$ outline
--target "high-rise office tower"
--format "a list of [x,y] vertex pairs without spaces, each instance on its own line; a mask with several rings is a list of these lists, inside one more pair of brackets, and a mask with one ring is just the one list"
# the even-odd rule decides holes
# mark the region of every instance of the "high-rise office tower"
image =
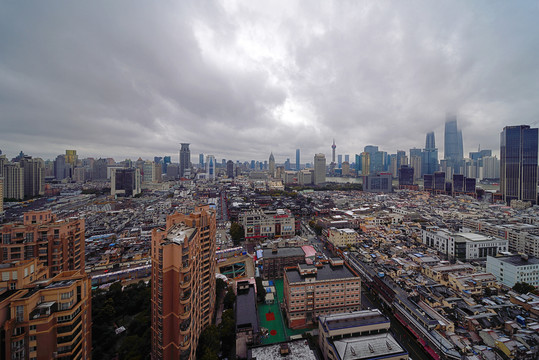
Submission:
[[344,161],[349,162],[350,162],[350,156],[351,155],[347,154],[345,155],[344,156]]
[[448,161],[447,164],[451,169],[453,173],[462,174],[463,146],[462,136],[462,132],[457,126],[457,119],[455,115],[448,114],[446,118],[445,126],[444,139],[444,159]]
[[4,189],[4,181],[3,177],[0,176],[0,215],[3,211],[3,203],[4,195],[3,197]]
[[318,185],[324,183],[326,180],[326,159],[324,154],[319,153],[314,156],[314,179],[313,181],[314,185]]
[[215,256],[216,214],[208,205],[195,208],[194,214],[186,215],[178,213],[167,217],[166,230],[152,229],[152,257],[151,342],[152,346],[151,355],[152,359],[194,359],[200,334],[205,327],[211,324],[215,301]]
[[77,165],[78,157],[76,150],[66,150],[65,153],[65,157],[66,163],[74,167]]
[[361,159],[360,154],[355,154],[355,163],[356,175],[359,175],[361,170]]
[[274,177],[275,175],[275,159],[273,153],[270,153],[269,162],[269,172],[271,177]]
[[438,150],[435,145],[435,136],[434,132],[429,132],[426,136],[426,140],[425,147],[422,153],[422,157],[421,172],[423,174],[434,174],[434,172],[438,171]]
[[371,155],[369,152],[363,151],[365,152],[361,153],[361,163],[362,175],[368,175],[370,174],[371,162]]
[[343,158],[342,154],[339,154],[338,157],[338,168],[342,168],[342,162],[343,162],[342,160]]
[[537,177],[538,155],[538,129],[525,125],[505,127],[501,133],[500,146],[500,189],[504,200],[509,204],[513,200],[529,201],[533,204],[537,204]]
[[227,173],[227,177],[230,179],[234,178],[234,164],[232,160],[228,160],[226,164]]
[[296,170],[300,170],[301,166],[300,157],[300,149],[296,149]]
[[199,166],[202,170],[203,169],[205,164],[204,163],[204,155],[205,154],[201,153],[199,155]]
[[29,197],[33,197],[41,195],[44,195],[44,187],[45,183],[44,178],[44,163],[42,159],[37,158],[33,159],[33,158],[29,156],[25,156],[19,162],[24,171],[23,170],[24,180],[24,195]]
[[216,162],[214,155],[207,155],[206,160],[206,179],[210,180],[211,181],[215,180],[216,176],[216,167],[215,160]]
[[180,173],[180,177],[185,177],[186,175],[186,170],[190,169],[191,164],[190,161],[190,154],[189,143],[181,143],[181,146],[179,155]]
[[402,186],[407,186],[414,185],[414,169],[411,167],[407,165],[403,165],[399,168],[398,173],[399,185]]
[[378,151],[371,155],[371,174],[377,174],[382,172],[387,171],[388,164],[387,163],[387,152],[383,151]]
[[131,197],[140,193],[141,191],[141,179],[140,170],[137,168],[111,168],[111,196],[122,196]]
[[482,170],[482,179],[499,179],[500,177],[500,163],[499,159],[496,158],[496,156],[492,157],[493,156],[487,156],[482,158],[483,165]]
[[65,155],[58,155],[54,161],[54,176],[56,180],[62,180],[66,178],[66,159]]
[[404,165],[408,165],[408,160],[406,156],[406,152],[402,150],[398,150],[397,153],[397,167],[399,170],[401,166]]

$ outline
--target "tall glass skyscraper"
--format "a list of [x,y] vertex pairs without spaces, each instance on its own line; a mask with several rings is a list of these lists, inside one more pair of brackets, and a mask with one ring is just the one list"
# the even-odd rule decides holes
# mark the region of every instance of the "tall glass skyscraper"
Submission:
[[457,126],[457,119],[455,115],[451,115],[447,114],[445,125],[444,142],[444,159],[448,161],[448,166],[451,166],[453,173],[462,173],[463,147],[462,132]]
[[296,170],[300,170],[300,149],[296,149]]
[[435,145],[435,136],[434,132],[429,132],[426,136],[425,148],[422,153],[422,158],[421,171],[422,175],[427,174],[434,174],[434,172],[438,171],[438,150]]
[[505,127],[501,133],[500,146],[500,188],[503,198],[508,204],[515,199],[537,203],[537,177],[538,155],[538,129],[525,125]]
[[190,154],[189,143],[181,143],[180,154],[179,152],[180,173],[180,177],[184,177],[186,170],[190,168]]

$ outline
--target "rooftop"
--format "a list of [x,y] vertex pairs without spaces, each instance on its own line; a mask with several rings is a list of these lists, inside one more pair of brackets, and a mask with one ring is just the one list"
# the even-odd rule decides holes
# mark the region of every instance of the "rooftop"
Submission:
[[242,290],[238,289],[238,292],[236,300],[236,308],[242,310],[236,312],[236,332],[239,329],[252,328],[253,332],[258,332],[259,328],[257,312],[256,305],[256,296],[254,287],[252,284],[248,286],[248,290]]
[[527,260],[523,259],[520,255],[514,255],[512,256],[498,257],[497,260],[516,266],[536,265],[539,264],[539,258],[529,256]]
[[316,360],[317,358],[314,354],[313,350],[310,349],[306,340],[302,339],[284,343],[288,346],[289,354],[283,357],[280,352],[281,344],[274,344],[265,346],[255,347],[251,349],[252,358],[256,358],[258,360],[270,360],[277,359],[281,358],[291,360]]
[[320,320],[323,324],[323,326],[329,330],[336,330],[338,329],[356,327],[384,323],[389,323],[389,320],[377,309],[372,309],[370,310],[365,310],[348,313],[342,313],[325,316],[320,316]]
[[304,256],[305,254],[302,248],[296,247],[292,247],[288,248],[277,248],[277,252],[273,254],[273,249],[263,249],[263,258],[268,258],[287,257],[291,257]]
[[393,337],[390,333],[383,333],[374,335],[357,337],[340,340],[334,342],[335,348],[339,354],[340,359],[347,360],[372,359],[390,355],[403,354],[407,353]]
[[332,267],[326,264],[323,267],[317,268],[317,271],[315,275],[310,275],[302,276],[297,268],[293,269],[286,270],[285,273],[290,283],[304,282],[305,277],[311,278],[314,277],[318,281],[322,281],[339,279],[350,278],[355,278],[355,275],[345,266]]

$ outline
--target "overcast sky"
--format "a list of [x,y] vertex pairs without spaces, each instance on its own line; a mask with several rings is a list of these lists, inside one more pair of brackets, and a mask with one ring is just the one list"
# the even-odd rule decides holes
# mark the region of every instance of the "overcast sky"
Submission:
[[443,131],[446,112],[456,112],[463,134],[465,155],[481,146],[499,152],[499,134],[505,125],[539,124],[539,1],[529,1],[290,1],[62,1],[32,1],[4,1],[0,3],[0,149],[11,158],[21,150],[28,154],[51,159],[69,149],[77,149],[79,157],[150,158],[167,155],[178,161],[179,142],[191,143],[192,162],[198,163],[198,153],[213,154],[217,159],[266,160],[272,150],[278,163],[289,157],[295,162],[295,148],[301,148],[302,162],[312,162],[314,153],[323,152],[330,158],[332,138],[337,142],[337,154],[359,154],[365,145],[373,144],[391,153],[425,145],[425,133],[435,130],[437,146],[443,156]]

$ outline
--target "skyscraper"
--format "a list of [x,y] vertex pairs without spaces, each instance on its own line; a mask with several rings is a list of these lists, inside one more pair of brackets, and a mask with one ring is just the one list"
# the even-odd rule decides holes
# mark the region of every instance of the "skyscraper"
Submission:
[[300,148],[296,149],[296,170],[300,170],[301,166],[300,153],[300,149],[298,149]]
[[423,174],[434,174],[438,169],[438,150],[435,145],[435,136],[434,132],[429,132],[426,136],[425,148],[422,153],[422,157],[421,172]]
[[199,155],[199,166],[202,170],[204,167],[204,155],[205,154],[201,153]]
[[269,172],[271,177],[274,177],[275,175],[275,159],[273,153],[271,153],[269,159]]
[[335,164],[336,157],[335,153],[336,149],[335,139],[333,139],[333,143],[331,147],[332,147],[332,164]]
[[216,216],[215,211],[210,209],[209,205],[194,208],[195,212],[189,215],[177,213],[166,218],[166,229],[153,229],[151,244],[152,263],[151,316],[151,359],[194,359],[200,334],[205,327],[211,324],[215,301],[215,258]]
[[319,153],[314,156],[314,179],[313,181],[314,185],[318,185],[325,182],[326,180],[326,159],[324,154]]
[[234,178],[234,164],[232,160],[228,160],[226,165],[227,173],[227,177],[230,179]]
[[216,168],[215,159],[214,155],[207,155],[206,160],[206,179],[210,180],[211,181],[215,180],[216,176]]
[[504,200],[509,204],[513,200],[531,201],[532,205],[537,203],[537,177],[538,155],[538,129],[525,125],[505,127],[501,133],[500,146],[500,189]]
[[448,166],[450,166],[453,173],[457,173],[462,174],[463,146],[462,136],[462,132],[457,126],[457,119],[455,115],[448,114],[446,118],[445,126],[444,141],[444,159],[448,161]]
[[362,175],[368,175],[370,174],[371,162],[371,155],[369,152],[363,151],[365,152],[361,153],[361,163]]
[[180,177],[185,177],[186,173],[186,172],[190,167],[190,154],[189,143],[181,143],[181,146],[179,155],[180,173]]
[[141,179],[140,170],[137,168],[111,168],[111,196],[123,196],[127,197],[136,195],[141,192]]
[[44,178],[44,163],[42,159],[36,158],[34,159],[30,156],[24,156],[19,163],[23,169],[24,183],[24,195],[28,197],[33,197],[44,194],[44,187],[45,183]]

